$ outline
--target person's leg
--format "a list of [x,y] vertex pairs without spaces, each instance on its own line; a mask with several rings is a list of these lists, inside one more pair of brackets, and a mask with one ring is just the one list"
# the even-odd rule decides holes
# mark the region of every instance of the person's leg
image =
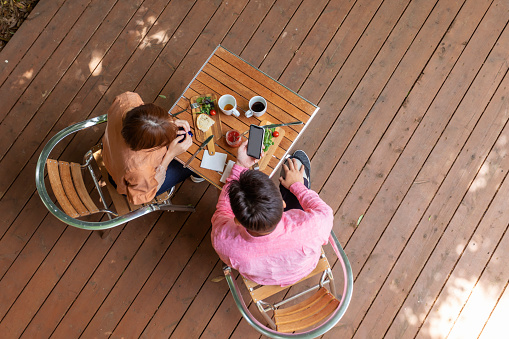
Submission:
[[[310,188],[310,162],[308,157],[305,152],[301,151],[302,150],[298,150],[284,162],[286,163],[291,157],[297,159],[298,167],[299,171],[302,165],[305,169],[304,181],[304,185],[308,188]],[[285,202],[286,206],[284,210],[286,211],[292,209],[299,209],[303,210],[303,209],[298,200],[292,192],[280,184],[280,189],[282,197]],[[284,179],[284,168],[281,171],[281,175]]]
[[166,192],[178,183],[183,181],[190,176],[193,172],[188,168],[184,168],[182,164],[176,160],[172,160],[168,166],[164,183],[161,186],[156,195]]
[[[282,197],[285,202],[286,206],[283,211],[287,211],[293,209],[299,209],[303,210],[303,209],[298,200],[296,196],[289,190],[280,184],[280,190]],[[304,179],[306,185],[307,181],[308,180]]]

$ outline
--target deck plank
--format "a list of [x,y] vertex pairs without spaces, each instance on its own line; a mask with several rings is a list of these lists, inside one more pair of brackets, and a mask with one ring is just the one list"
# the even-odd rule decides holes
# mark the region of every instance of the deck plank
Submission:
[[[345,0],[333,0],[328,3],[316,22],[313,26],[304,40],[295,52],[285,69],[279,80],[295,92],[299,92],[302,85],[317,65],[318,61],[325,52],[329,44],[335,45],[332,39],[337,37],[337,33],[346,18],[348,13],[352,8],[356,2]],[[348,45],[345,40],[341,42],[343,53],[349,50]],[[370,11],[368,9],[364,9],[363,15]],[[361,24],[362,22],[361,18],[357,18]],[[341,52],[338,47],[335,52]]]
[[[107,252],[118,237],[123,228],[119,227],[112,230],[104,240],[97,234],[87,235],[91,232],[82,232],[82,237],[88,236],[84,242],[79,252],[73,259],[66,270],[62,272],[62,276],[51,291],[45,291],[47,294],[47,298],[35,314],[22,334],[21,338],[49,338],[57,326],[76,299],[79,294],[89,282],[99,262],[103,259]],[[57,248],[65,244],[58,243]]]
[[[157,306],[166,295],[168,287],[173,285],[175,280],[192,257],[199,242],[207,233],[208,228],[206,223],[200,223],[192,220],[205,220],[211,217],[210,209],[202,209],[190,215],[186,213],[165,213],[144,238],[130,261],[96,312],[83,333],[84,337],[98,337],[108,333],[112,333],[118,323],[138,295],[142,304],[148,300],[144,296],[148,292],[154,294],[149,297],[156,301],[146,305],[152,307]],[[191,192],[203,194],[202,199],[206,201],[213,199],[210,195],[215,195],[214,190],[209,188],[204,195],[205,184],[195,188],[190,188],[191,182],[187,180],[181,189]],[[120,332],[118,336],[138,335],[145,326],[145,321],[150,317],[142,318],[129,318],[132,326],[136,325],[138,331],[132,332]],[[198,207],[202,205],[197,201],[190,201]],[[154,271],[156,266],[165,273]],[[160,287],[160,291],[150,287]],[[154,314],[155,310],[151,310],[150,316]],[[164,284],[158,285],[163,278]],[[150,277],[151,281],[147,282]]]
[[[96,233],[67,227],[50,215],[40,200],[34,186],[34,170],[38,155],[51,136],[70,124],[105,113],[115,96],[126,91],[137,91],[143,99],[169,109],[219,43],[321,108],[295,147],[305,150],[312,159],[312,186],[335,211],[334,228],[354,268],[355,282],[353,300],[342,321],[324,338],[404,338],[469,337],[491,338],[499,335],[507,312],[509,268],[501,263],[507,249],[509,216],[506,210],[509,162],[506,152],[509,130],[507,113],[509,6],[504,0],[319,0],[245,0],[241,1],[117,0],[42,0],[0,55],[0,285],[0,331],[5,338],[92,337],[257,338],[261,336],[239,315],[222,275],[221,264],[210,243],[210,220],[219,192],[208,184],[183,183],[172,202],[197,205],[196,213],[155,213],[112,230],[104,240]],[[58,160],[80,162],[83,154],[100,140],[104,125],[60,142],[51,155]],[[208,89],[201,87],[199,82],[184,95],[197,95],[196,90],[225,91],[221,82]],[[227,128],[245,128],[242,119]],[[247,98],[239,98],[239,104],[247,104]],[[301,129],[288,128],[289,135]]]
[[[462,257],[451,276],[452,278],[444,288],[431,313],[424,324],[423,330],[429,329],[430,322],[434,322],[434,326],[440,326],[441,331],[451,330],[448,337],[453,338],[466,338],[473,334],[477,336],[482,330],[498,300],[506,287],[509,280],[509,274],[506,267],[502,262],[507,255],[509,244],[509,235],[506,231],[499,243],[494,243],[484,240],[485,234],[477,233],[469,243]],[[459,316],[452,321],[445,323],[440,319],[436,320],[436,311],[442,312],[444,308],[444,302],[448,302],[449,310],[455,310],[461,305]],[[496,228],[500,221],[498,217],[502,211],[499,209],[492,212],[497,216],[490,220],[485,220],[494,222],[490,224]],[[468,280],[462,287],[470,293],[461,293],[458,289],[458,283],[464,280]],[[481,275],[479,280],[459,278],[466,274],[473,276]],[[446,301],[453,292],[456,302]],[[425,334],[421,332],[417,337],[424,338]],[[498,229],[506,226],[499,224]],[[481,256],[478,251],[483,251]],[[489,262],[484,261],[489,257]]]
[[[228,11],[228,7],[233,4],[223,5],[216,1],[210,0],[208,1],[198,1],[185,18],[182,24],[186,29],[177,31],[172,40],[161,53],[136,87],[136,91],[141,94],[146,101],[153,101],[165,108],[169,109],[174,102],[178,100],[180,95],[191,80],[197,69],[189,67],[189,63],[199,67],[204,63],[220,39],[219,29],[227,29],[232,19],[236,15],[235,11]],[[207,26],[210,32],[209,36],[201,35]],[[218,31],[209,28],[216,24]],[[160,94],[164,95],[166,99],[157,96]],[[213,37],[212,32],[219,34]],[[219,19],[222,15],[224,20]]]
[[[251,64],[257,67],[261,65],[266,56],[282,34],[286,26],[300,6],[303,0],[289,0],[283,1],[279,0],[274,3],[267,14],[259,25],[256,31],[251,38],[249,42],[238,55]],[[228,48],[228,44],[224,46]]]
[[[61,22],[54,30],[68,33],[48,60],[41,60],[40,64],[45,66],[38,72],[31,67],[27,74],[26,66],[16,68],[25,73],[17,77],[19,85],[5,83],[1,89],[0,99],[3,103],[2,109],[8,111],[8,115],[4,119],[2,113],[2,133],[0,133],[0,141],[5,147],[0,152],[0,159],[2,159],[9,148],[10,144],[14,142],[25,127],[32,120],[33,116],[44,102],[48,100],[48,95],[52,92],[62,76],[66,73],[76,57],[86,45],[88,40],[77,38],[83,36],[90,36],[105,18],[115,3],[114,0],[105,1],[101,2],[101,6],[90,6],[82,13],[82,8],[88,4],[88,0],[73,2],[75,7],[65,10],[66,13],[79,15],[75,24],[71,18],[65,18],[65,25]],[[42,57],[46,50],[44,45],[34,52]],[[104,43],[107,44],[108,34],[104,31]],[[87,67],[91,67],[95,60],[88,60]],[[15,79],[17,76],[11,75],[8,79]],[[52,39],[53,35],[49,34],[48,39]],[[22,80],[26,75],[28,79]],[[115,21],[119,19],[112,17]],[[70,23],[74,24],[68,27]]]
[[502,296],[498,301],[495,309],[491,315],[479,338],[481,339],[494,338],[504,331],[505,331],[506,317],[509,311],[509,290],[507,284]]
[[17,66],[22,59],[26,56],[27,52],[45,29],[50,22],[54,22],[54,16],[61,8],[65,0],[60,0],[56,1],[42,1],[35,11],[33,9],[25,21],[25,24],[21,25],[17,31],[22,33],[14,35],[9,41],[9,44],[4,46],[2,53],[2,62],[0,62],[0,86],[4,83],[11,73]]
[[[95,314],[116,284],[131,261],[132,257],[135,255],[144,239],[152,228],[160,215],[152,214],[142,220],[138,219],[126,225],[122,232],[94,271],[87,283],[73,302],[72,305],[57,325],[52,335],[56,337],[77,337],[86,330],[87,326]],[[101,335],[107,335],[104,331]]]
[[[377,141],[384,135],[386,128],[397,115],[399,106],[403,105],[419,76],[416,72],[408,72],[409,69],[422,69],[435,49],[453,17],[452,12],[447,19],[440,16],[443,9],[439,6],[429,20],[426,15],[433,6],[433,2],[412,2],[402,15],[397,25],[388,37],[386,42],[360,82],[341,112],[337,120],[330,128],[326,137],[313,157],[312,163],[318,179],[313,181],[313,185],[324,197],[328,197],[328,192],[339,194],[338,204],[346,194],[357,173],[363,168],[376,145],[372,141]],[[434,40],[427,39],[425,46],[417,37],[427,34],[434,36]],[[341,98],[336,105],[336,110],[341,109],[342,102],[347,98]],[[410,136],[411,132],[403,129],[404,135]],[[346,166],[355,170],[343,171]],[[393,146],[397,156],[398,146]],[[333,207],[334,211],[338,207],[337,203]],[[352,152],[357,154],[352,158]],[[328,156],[324,157],[325,152]]]
[[[91,0],[80,0],[78,1],[61,3],[60,1],[55,2],[54,7],[47,4],[41,6],[44,17],[52,16],[50,21],[45,27],[35,28],[33,33],[41,33],[32,45],[27,44],[34,38],[29,36],[25,49],[29,47],[28,51],[24,54],[13,52],[13,54],[9,53],[10,47],[6,47],[7,61],[11,57],[10,64],[13,66],[7,67],[2,70],[2,78],[0,90],[0,99],[3,104],[0,110],[0,121],[4,120],[14,105],[26,89],[33,81],[40,71],[43,66],[49,61],[59,65],[60,58],[75,58],[76,49],[67,55],[63,54],[62,48],[66,45],[65,41],[72,44],[73,42],[67,38],[71,31],[71,35],[77,31],[72,29],[80,19]],[[78,39],[74,42],[79,49],[79,44],[86,43],[86,40]],[[43,93],[46,88],[40,88],[39,93]],[[44,24],[44,20],[37,20],[41,25]],[[93,29],[94,22],[92,21],[89,27]],[[52,56],[57,57],[56,61],[52,60]],[[65,68],[65,62],[59,66]],[[98,9],[95,7],[91,7],[92,11]],[[88,27],[80,27],[86,30]],[[8,69],[15,65],[14,69]],[[56,75],[59,73],[54,70]],[[101,16],[96,13],[96,16]]]
[[[364,213],[372,201],[373,197],[387,179],[388,174],[394,170],[394,165],[407,145],[410,139],[415,132],[430,106],[437,116],[443,116],[441,107],[447,104],[450,99],[446,90],[439,99],[435,99],[436,93],[444,84],[463,49],[456,43],[466,37],[459,36],[450,38],[446,37],[443,43],[448,44],[450,40],[458,48],[446,50],[448,60],[440,55],[434,55],[428,60],[417,61],[417,57],[425,52],[420,45],[412,46],[407,55],[400,65],[400,69],[404,72],[395,74],[382,93],[385,102],[378,102],[371,111],[377,116],[382,115],[384,110],[399,110],[384,133],[375,149],[365,148],[360,136],[356,136],[352,146],[369,154],[369,161],[367,156],[363,156],[363,163],[358,163],[351,150],[347,150],[340,161],[321,192],[322,196],[326,197],[328,192],[333,193],[329,188],[335,187],[339,196],[345,198],[337,203],[338,209],[336,216],[336,222],[342,230],[341,234],[347,240],[360,215]],[[404,70],[412,67],[414,61],[415,67],[427,65],[422,71],[418,79],[414,79],[415,83],[406,79]],[[353,177],[344,167],[350,163],[354,166],[363,167],[359,176]],[[404,96],[393,91],[404,82],[410,92]],[[362,127],[360,135],[365,135],[375,127],[371,118],[367,127]],[[454,98],[458,103],[462,98],[467,86],[458,92]],[[349,190],[338,186],[338,181],[340,177],[346,186],[353,185]],[[456,83],[452,80],[447,84],[455,91]],[[462,78],[461,71],[455,71],[455,77]],[[471,71],[469,76],[474,77],[476,73]],[[455,109],[453,104],[448,111]],[[488,47],[484,53],[490,52]],[[471,53],[471,57],[475,57],[475,53]],[[397,100],[393,102],[395,95]],[[386,101],[390,106],[386,107]]]
[[[450,252],[454,245],[460,248],[465,246],[459,239],[468,239],[473,230],[479,217],[474,213],[482,213],[486,210],[490,195],[493,196],[498,188],[497,176],[504,173],[504,165],[500,165],[501,160],[497,158],[496,148],[488,158],[483,167],[489,166],[490,180],[483,189],[489,192],[482,201],[478,191],[468,192],[448,226],[447,231],[443,236],[416,282],[394,321],[388,333],[409,333],[407,337],[413,336],[415,325],[409,323],[402,314],[403,310],[411,309],[418,314],[425,314],[439,291],[447,275],[438,272],[451,270],[458,259],[459,253]],[[492,83],[500,66],[501,65],[493,61],[499,59],[501,55],[507,53],[504,48],[495,48],[488,60],[484,68],[491,68],[493,73],[489,76],[482,70],[472,86],[472,93],[476,93],[479,89],[492,87],[492,93],[497,84]],[[481,174],[473,182],[484,181],[485,175]],[[497,168],[501,168],[501,173],[495,172]],[[468,118],[468,111],[462,110]],[[482,78],[490,78],[488,82]],[[486,96],[491,97],[490,92]],[[437,273],[441,276],[440,280]]]
[[[388,277],[397,258],[404,261],[400,254],[416,226],[418,227],[412,237],[426,233],[429,238],[434,238],[435,234],[434,228],[428,229],[430,221],[440,235],[449,221],[448,216],[457,206],[464,193],[463,189],[469,184],[471,175],[475,174],[480,166],[478,156],[483,158],[481,149],[490,149],[494,141],[483,140],[487,145],[478,148],[474,146],[479,140],[467,140],[468,134],[459,133],[460,129],[470,124],[476,134],[494,123],[491,119],[498,114],[497,110],[490,110],[491,117],[486,113],[483,117],[484,127],[475,126],[475,118],[472,122],[468,116],[463,116],[464,109],[457,109],[458,114],[451,122],[443,110],[444,105],[439,104],[430,106],[438,112],[434,117],[428,112],[398,161],[401,165],[396,164],[381,190],[381,194],[373,203],[362,221],[366,225],[357,229],[347,246],[357,247],[362,243],[363,249],[354,255],[359,259],[351,258],[354,266],[359,266],[353,271],[362,270],[356,280],[361,291],[370,294],[377,290],[383,281],[376,277]],[[425,260],[427,248],[407,246],[413,267],[418,267],[420,260]],[[437,96],[438,101],[441,95],[450,103],[450,94],[459,86],[458,82],[451,81],[451,93],[444,85],[442,93]],[[395,204],[389,204],[383,197],[387,191],[393,191]],[[358,308],[358,314],[367,312],[372,302],[367,302],[364,306],[357,304],[354,309]],[[429,180],[427,184],[411,185],[412,179],[407,175],[416,175],[414,180]],[[380,220],[380,210],[396,211],[385,215],[393,219]],[[419,157],[423,157],[412,170],[408,165]],[[431,155],[426,155],[425,149],[433,147]],[[405,266],[403,276],[412,276]],[[473,152],[470,154],[464,154],[457,158],[458,152]],[[398,187],[399,192],[395,194],[391,187]],[[485,106],[490,101],[482,95]],[[361,320],[352,314],[354,323]],[[441,138],[436,145],[434,140],[441,134]],[[493,138],[499,135],[495,128]],[[435,246],[431,241],[429,251]],[[479,44],[483,44],[485,40],[479,39]],[[423,254],[414,258],[414,253]],[[461,149],[466,141],[468,146]],[[464,139],[455,141],[457,137]],[[446,125],[446,131],[441,132]]]
[[278,42],[274,44],[270,51],[264,59],[259,68],[264,72],[270,75],[277,80],[283,72],[290,60],[297,51],[302,42],[307,36],[312,27],[317,24],[317,20],[323,11],[328,2],[324,0],[304,0],[300,5],[278,38]]
[[[0,182],[1,192],[5,192],[8,187],[8,182],[12,182],[32,155],[40,140],[45,137],[48,131],[53,125],[60,114],[74,94],[73,84],[79,89],[82,85],[75,81],[90,74],[102,57],[98,45],[106,53],[108,46],[115,40],[118,33],[113,27],[107,27],[103,25],[103,30],[95,36],[98,41],[94,41],[85,48],[84,44],[89,40],[82,41],[75,37],[88,31],[82,31],[83,26],[95,26],[92,18],[96,18],[98,26],[104,18],[104,12],[108,13],[112,5],[111,0],[103,2],[103,6],[93,7],[81,17],[80,24],[75,26],[72,35],[68,35],[58,50],[56,54],[45,66],[23,95],[24,95],[2,123],[2,130],[6,133],[0,133],[0,141],[6,147],[2,149],[0,164],[9,163],[10,171],[4,171],[8,166],[2,166],[2,181]],[[126,10],[125,4],[110,14],[109,19],[116,21],[121,13]],[[63,98],[56,101],[48,99],[48,94],[52,92]],[[71,69],[72,74],[67,72],[72,65],[76,67]],[[66,73],[65,82],[60,78]],[[34,114],[41,109],[41,114]],[[117,25],[124,26],[119,21]],[[74,41],[81,41],[81,45]],[[93,29],[88,33],[93,34]]]

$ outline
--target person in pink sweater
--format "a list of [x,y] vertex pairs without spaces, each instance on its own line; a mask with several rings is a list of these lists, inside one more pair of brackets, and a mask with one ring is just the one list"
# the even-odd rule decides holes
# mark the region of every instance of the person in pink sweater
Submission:
[[297,151],[285,162],[279,179],[280,185],[279,189],[269,177],[262,172],[248,169],[258,161],[247,155],[247,140],[239,148],[237,161],[220,195],[212,221],[212,244],[222,261],[239,272],[245,277],[259,284],[288,286],[308,275],[315,268],[321,253],[321,246],[327,244],[333,224],[333,210],[310,188],[310,160],[303,151]]

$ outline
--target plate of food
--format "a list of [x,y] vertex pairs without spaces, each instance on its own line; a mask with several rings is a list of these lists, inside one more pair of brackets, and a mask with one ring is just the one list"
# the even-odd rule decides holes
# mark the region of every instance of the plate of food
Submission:
[[194,96],[190,99],[191,104],[198,104],[197,108],[192,109],[192,114],[195,131],[196,140],[202,142],[211,135],[215,137],[208,143],[207,147],[210,155],[215,154],[215,147],[214,142],[222,137],[222,133],[220,117],[215,94],[206,94]]

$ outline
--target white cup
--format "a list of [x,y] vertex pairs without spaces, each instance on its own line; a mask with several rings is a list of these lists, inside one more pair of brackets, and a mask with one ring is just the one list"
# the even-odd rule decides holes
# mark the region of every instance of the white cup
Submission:
[[227,115],[232,115],[232,114],[237,117],[239,117],[241,113],[237,110],[237,106],[236,99],[231,95],[227,94],[221,96],[218,101],[218,105],[222,112]]
[[253,116],[257,117],[261,117],[266,111],[267,107],[267,103],[265,99],[263,97],[259,96],[255,96],[250,99],[249,104],[249,109],[245,114],[248,118]]

